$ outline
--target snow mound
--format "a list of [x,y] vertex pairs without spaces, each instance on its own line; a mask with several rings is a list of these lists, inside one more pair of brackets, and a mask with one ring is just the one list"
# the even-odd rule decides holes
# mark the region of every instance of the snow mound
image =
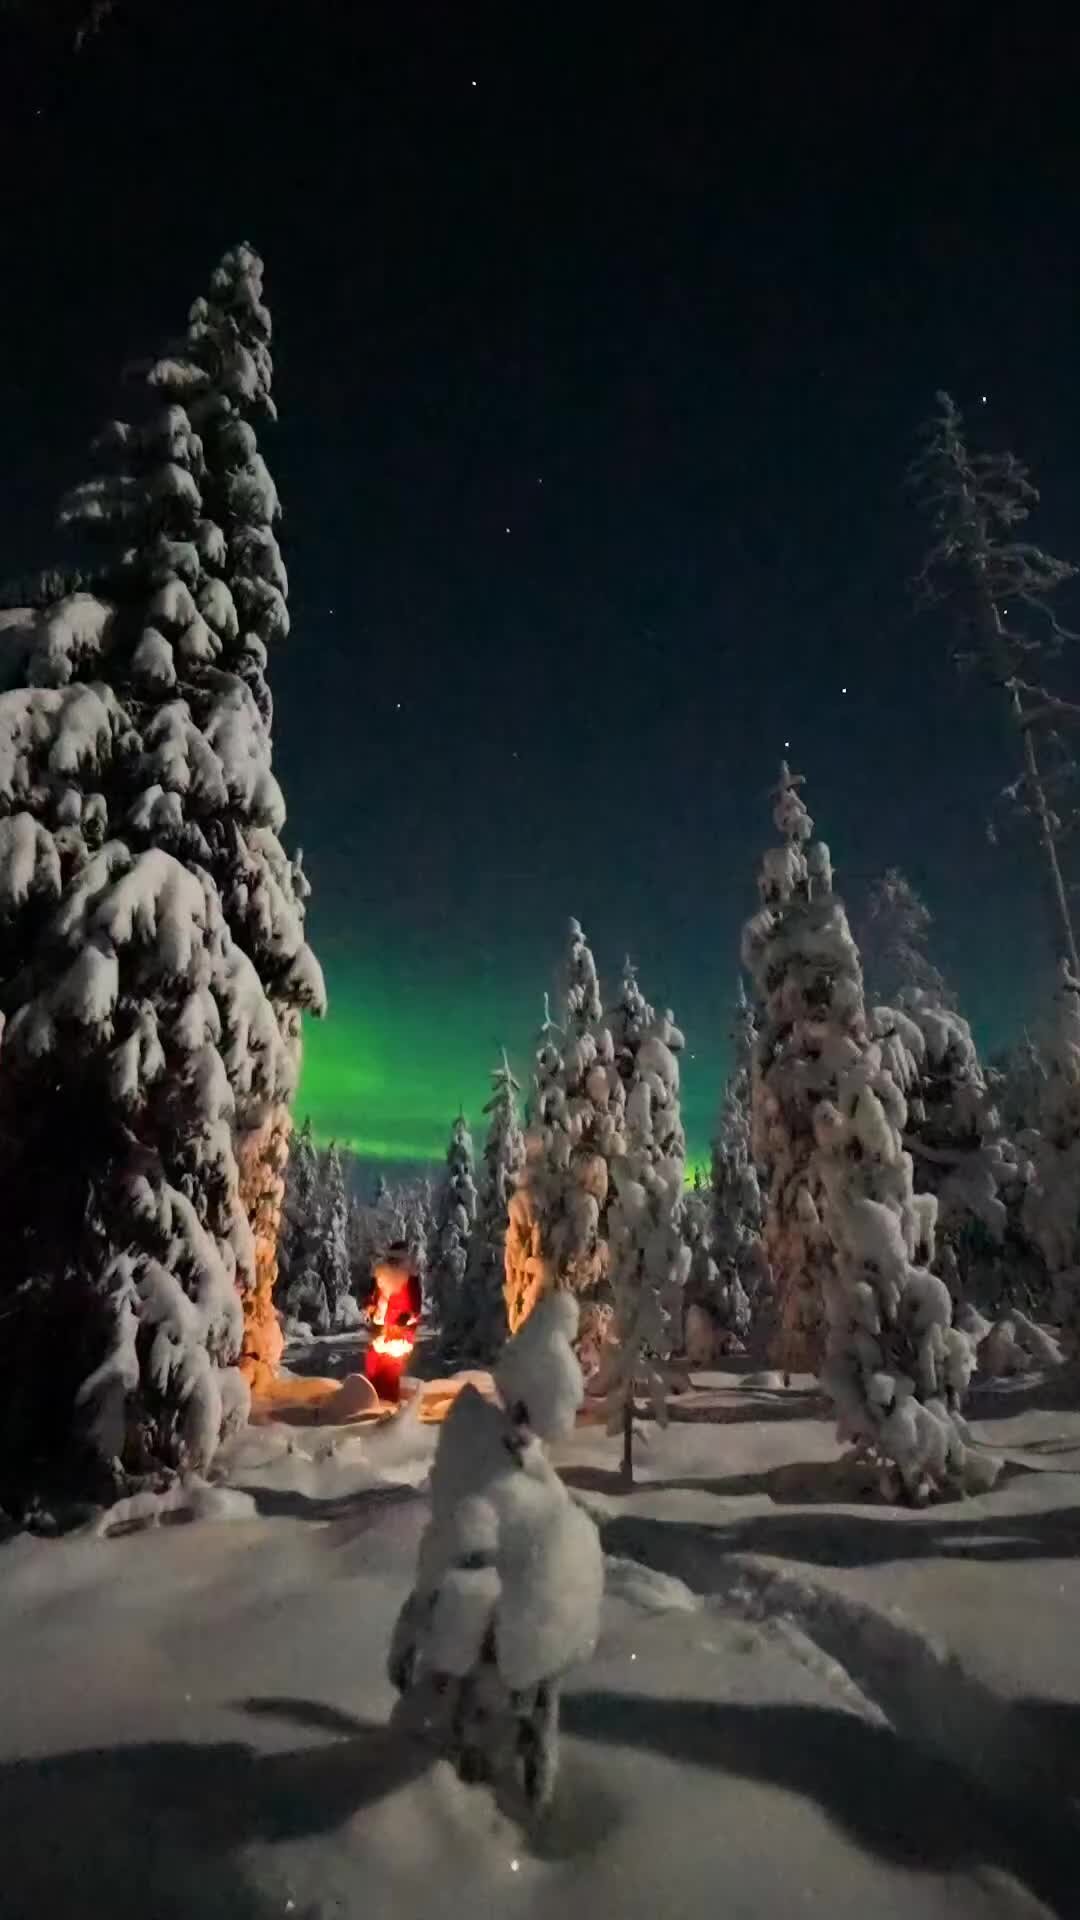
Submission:
[[701,1610],[704,1601],[681,1580],[626,1557],[606,1553],[604,1557],[605,1593],[610,1597],[616,1597],[645,1612],[659,1614],[674,1612],[692,1613]]
[[89,1524],[87,1531],[97,1538],[112,1538],[164,1524],[197,1521],[247,1521],[256,1518],[256,1503],[250,1494],[225,1487],[211,1486],[195,1476],[160,1492],[142,1492],[123,1499],[102,1510]]

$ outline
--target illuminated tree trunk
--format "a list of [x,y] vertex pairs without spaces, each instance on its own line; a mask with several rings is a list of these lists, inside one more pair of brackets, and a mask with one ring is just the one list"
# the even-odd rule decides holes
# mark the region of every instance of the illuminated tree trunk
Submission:
[[279,1365],[284,1342],[273,1299],[278,1267],[278,1251],[285,1187],[285,1173],[292,1122],[287,1106],[278,1105],[260,1127],[241,1132],[236,1145],[240,1198],[254,1238],[254,1285],[242,1294],[244,1325],[240,1367],[254,1393],[265,1392]]

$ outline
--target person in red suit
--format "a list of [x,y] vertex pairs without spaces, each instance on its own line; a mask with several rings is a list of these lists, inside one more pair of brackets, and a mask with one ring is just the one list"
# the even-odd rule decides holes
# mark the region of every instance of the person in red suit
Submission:
[[415,1263],[405,1242],[397,1242],[390,1247],[374,1268],[372,1291],[367,1304],[367,1311],[374,1331],[365,1359],[365,1373],[382,1401],[396,1403],[400,1396],[400,1378],[413,1347],[422,1309],[422,1293]]

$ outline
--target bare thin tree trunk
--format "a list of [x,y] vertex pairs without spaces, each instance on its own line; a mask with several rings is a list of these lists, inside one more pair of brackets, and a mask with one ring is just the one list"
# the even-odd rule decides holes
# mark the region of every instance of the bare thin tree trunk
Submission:
[[628,1486],[633,1485],[633,1419],[634,1411],[633,1388],[631,1383],[623,1408],[623,1445],[621,1471],[624,1484]]
[[1022,733],[1025,769],[1038,823],[1038,829],[1050,875],[1051,894],[1063,950],[1062,957],[1067,958],[1074,975],[1080,978],[1080,967],[1074,930],[1047,802],[1038,762],[1032,728],[1024,722],[1021,699],[1015,687],[1012,692],[1012,708],[1016,722]]
[[1011,718],[1021,735],[1024,770],[1037,822],[1038,837],[1043,850],[1049,876],[1053,941],[1059,957],[1067,958],[1074,974],[1080,975],[1080,962],[1068,899],[1061,869],[1032,729],[1024,712],[1023,703],[1010,666],[1007,641],[996,603],[984,580],[977,589],[978,615],[990,661],[1007,697]]

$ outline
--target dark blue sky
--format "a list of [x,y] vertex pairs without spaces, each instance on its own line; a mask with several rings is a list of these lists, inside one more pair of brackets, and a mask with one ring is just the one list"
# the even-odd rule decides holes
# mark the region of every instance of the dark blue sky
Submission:
[[295,636],[274,665],[279,770],[316,889],[311,922],[339,1012],[323,1043],[338,1058],[379,1039],[353,1097],[380,1112],[327,1118],[338,1131],[395,1144],[442,1128],[452,1080],[472,1108],[497,1039],[526,1062],[528,1030],[571,912],[582,917],[605,970],[631,946],[651,994],[672,1001],[697,1054],[686,1073],[695,1135],[703,1138],[716,1097],[739,935],[770,828],[766,796],[786,739],[853,905],[869,876],[898,863],[924,892],[938,922],[938,956],[986,1040],[1005,1038],[1032,1010],[1043,984],[1039,883],[1023,841],[991,851],[983,829],[994,788],[1011,771],[992,706],[956,682],[939,624],[912,619],[905,590],[921,534],[901,481],[918,423],[944,384],[970,412],[973,429],[1031,459],[1043,486],[1045,542],[1076,554],[1078,38],[1057,10],[972,7],[789,9],[621,9],[358,8],[201,0],[168,8],[127,0],[79,55],[41,25],[0,27],[7,88],[0,130],[1,353],[5,458],[0,476],[0,566],[14,572],[56,555],[51,514],[101,417],[119,409],[118,370],[176,325],[225,244],[249,236],[266,256],[282,425],[264,444],[284,497]]

